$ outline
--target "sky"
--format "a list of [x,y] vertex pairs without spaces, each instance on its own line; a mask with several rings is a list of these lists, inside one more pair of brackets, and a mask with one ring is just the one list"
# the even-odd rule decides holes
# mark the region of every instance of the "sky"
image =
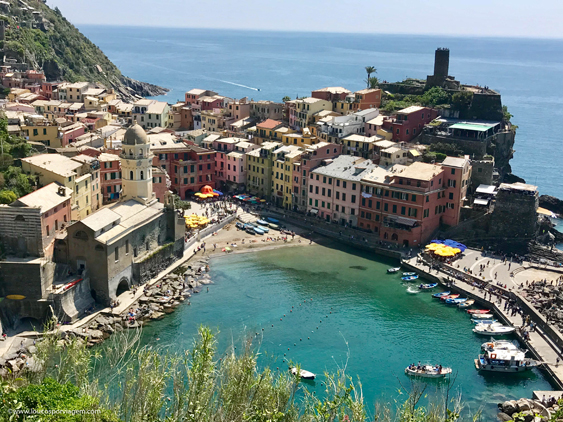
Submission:
[[341,0],[143,0],[46,0],[50,7],[58,7],[69,21],[78,26],[83,24],[106,25],[236,29],[362,33],[385,33],[463,36],[556,38],[563,38],[563,0]]

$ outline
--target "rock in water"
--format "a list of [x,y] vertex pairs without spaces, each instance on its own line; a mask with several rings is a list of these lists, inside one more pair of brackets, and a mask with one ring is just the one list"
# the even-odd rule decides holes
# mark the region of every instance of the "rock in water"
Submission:
[[507,422],[512,421],[512,417],[507,414],[503,412],[499,412],[497,415],[500,421],[505,422]]

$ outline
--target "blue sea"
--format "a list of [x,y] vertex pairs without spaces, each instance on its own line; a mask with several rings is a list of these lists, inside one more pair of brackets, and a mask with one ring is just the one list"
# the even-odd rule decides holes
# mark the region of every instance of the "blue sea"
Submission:
[[238,98],[245,97],[278,101],[287,95],[291,97],[309,95],[312,90],[327,86],[343,86],[351,90],[364,89],[365,65],[377,67],[377,76],[380,80],[395,81],[408,77],[423,78],[433,73],[434,49],[447,46],[450,50],[450,74],[464,83],[486,85],[500,92],[504,103],[513,115],[513,123],[519,126],[512,165],[513,172],[530,183],[538,185],[541,193],[563,198],[563,182],[560,165],[563,148],[559,129],[563,118],[563,39],[461,38],[441,36],[311,33],[228,30],[94,26],[82,25],[79,29],[104,51],[126,76],[170,88],[170,93],[161,98],[171,103],[184,99],[184,92],[194,87],[214,90],[226,96]]

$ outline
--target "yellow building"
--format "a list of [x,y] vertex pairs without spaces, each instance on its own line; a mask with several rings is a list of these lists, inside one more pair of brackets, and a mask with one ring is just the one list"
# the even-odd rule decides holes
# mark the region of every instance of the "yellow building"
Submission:
[[28,125],[22,126],[22,130],[29,141],[38,142],[44,143],[47,146],[55,148],[59,148],[62,147],[61,142],[59,135],[59,129],[57,124],[44,124]]
[[303,147],[310,145],[314,145],[322,141],[322,140],[312,134],[308,128],[304,128],[302,133],[292,133],[283,135],[282,139],[283,145],[294,145],[298,146]]
[[34,174],[38,176],[40,184],[44,186],[54,182],[58,183],[72,190],[71,205],[71,220],[77,220],[82,219],[89,215],[100,207],[102,200],[100,193],[100,174],[99,165],[96,167],[97,160],[93,159],[88,163],[57,154],[42,154],[22,159],[22,170],[30,174]]
[[269,199],[271,195],[271,191],[273,158],[273,151],[283,145],[279,142],[264,142],[260,148],[246,153],[247,171],[247,186],[250,193],[263,198]]
[[288,209],[292,209],[293,185],[293,171],[294,163],[299,161],[304,151],[302,148],[292,145],[285,145],[273,151],[271,199],[276,205]]
[[332,103],[329,101],[311,97],[300,99],[291,101],[289,120],[290,127],[295,128],[299,130],[308,127],[309,124],[314,123],[314,115],[323,110],[332,110]]

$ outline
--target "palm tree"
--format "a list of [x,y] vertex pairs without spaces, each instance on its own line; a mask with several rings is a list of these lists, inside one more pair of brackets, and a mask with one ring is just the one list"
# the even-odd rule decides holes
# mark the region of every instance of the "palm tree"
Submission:
[[367,73],[368,76],[366,81],[367,83],[367,88],[371,87],[370,86],[370,78],[372,73],[377,73],[377,71],[375,67],[371,66],[366,66],[365,69]]

